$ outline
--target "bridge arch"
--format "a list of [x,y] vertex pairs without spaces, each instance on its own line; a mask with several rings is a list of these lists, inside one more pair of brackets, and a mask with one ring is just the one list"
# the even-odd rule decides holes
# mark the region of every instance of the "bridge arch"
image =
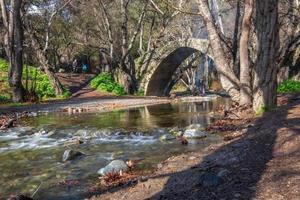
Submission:
[[182,45],[178,43],[171,48],[163,54],[159,60],[152,64],[154,67],[149,75],[145,85],[145,96],[168,96],[171,90],[173,85],[170,84],[173,75],[178,68],[183,62],[185,60],[193,54],[197,52],[201,52],[203,54],[208,54],[209,56],[208,49],[208,41],[199,39],[192,39]]

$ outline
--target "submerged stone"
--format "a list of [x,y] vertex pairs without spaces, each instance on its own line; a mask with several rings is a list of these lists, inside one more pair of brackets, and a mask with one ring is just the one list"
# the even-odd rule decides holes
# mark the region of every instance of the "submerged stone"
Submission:
[[195,129],[188,129],[184,131],[183,137],[184,137],[188,139],[196,139],[203,138],[207,136],[207,133],[206,132]]
[[195,129],[200,131],[204,131],[205,130],[205,126],[204,128],[201,124],[192,124],[188,126],[187,125],[186,130],[193,129]]
[[68,161],[73,160],[78,157],[84,155],[82,152],[72,150],[68,149],[67,151],[66,149],[63,155],[62,161],[64,162]]
[[159,139],[161,141],[165,141],[172,140],[176,139],[175,136],[174,136],[170,134],[166,134],[162,135]]
[[179,137],[183,135],[183,131],[177,127],[173,127],[175,128],[170,129],[170,133],[171,133],[177,137]]
[[106,166],[100,169],[99,169],[97,173],[101,175],[105,175],[109,173],[114,173],[114,172],[116,173],[125,172],[129,170],[129,168],[127,164],[122,160],[115,160],[113,161]]

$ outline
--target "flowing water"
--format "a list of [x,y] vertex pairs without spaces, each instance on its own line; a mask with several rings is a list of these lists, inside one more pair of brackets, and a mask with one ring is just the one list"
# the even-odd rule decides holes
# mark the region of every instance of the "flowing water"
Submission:
[[[158,163],[171,156],[201,149],[209,145],[220,141],[220,136],[212,135],[204,139],[190,141],[189,146],[183,146],[177,141],[163,142],[159,141],[159,137],[172,127],[182,128],[192,124],[200,124],[205,127],[216,119],[212,111],[221,104],[225,104],[227,100],[218,99],[210,102],[190,102],[149,106],[104,113],[86,113],[70,115],[57,113],[22,120],[22,126],[5,131],[0,132],[0,199],[5,198],[11,194],[22,193],[31,194],[41,185],[35,198],[44,200],[49,199],[83,199],[88,193],[88,188],[96,182],[98,177],[97,173],[98,169],[104,166],[114,159],[133,160],[138,159],[142,160],[137,167],[144,170],[153,168]],[[61,162],[63,152],[70,147],[83,152],[87,155],[66,163]],[[64,180],[76,180],[72,186],[59,183]],[[73,145],[69,142],[79,139],[85,142],[81,145]]]

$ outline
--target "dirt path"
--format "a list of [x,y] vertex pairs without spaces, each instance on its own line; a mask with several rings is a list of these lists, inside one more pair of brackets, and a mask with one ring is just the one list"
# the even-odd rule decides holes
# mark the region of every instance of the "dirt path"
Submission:
[[92,98],[101,97],[101,98],[106,97],[110,97],[113,96],[106,93],[102,93],[96,90],[91,88],[89,85],[90,80],[95,76],[95,74],[91,74],[71,73],[58,73],[57,75],[61,83],[66,87],[67,87],[72,94],[72,98]]
[[70,90],[72,94],[71,98],[66,100],[55,100],[46,102],[42,102],[38,104],[25,105],[21,106],[14,106],[0,105],[0,115],[4,115],[8,114],[28,112],[44,113],[53,112],[70,112],[91,112],[106,111],[123,108],[132,107],[151,105],[156,104],[167,103],[171,100],[167,98],[155,98],[128,96],[124,96],[120,97],[111,95],[107,93],[102,93],[89,87],[89,83],[91,79],[96,75],[92,74],[64,73],[57,73],[58,77],[62,84]]
[[243,123],[240,128],[247,128],[244,134],[240,137],[232,141],[210,147],[202,151],[183,155],[171,158],[164,162],[156,172],[150,176],[148,181],[143,182],[137,181],[122,187],[116,188],[100,196],[91,198],[91,200],[114,200],[129,199],[133,200],[150,199],[186,199],[209,200],[214,199],[231,200],[236,199],[287,200],[300,200],[300,95],[296,98],[292,98],[289,104],[281,107],[274,111],[267,113],[262,117],[249,124]]
[[92,112],[107,111],[124,108],[135,107],[150,105],[168,103],[172,100],[165,98],[146,98],[148,97],[142,98],[129,96],[117,97],[102,97],[101,98],[97,97],[85,98],[73,98],[68,100],[54,101],[37,104],[20,106],[0,106],[0,115],[4,115],[16,113],[21,113],[28,112],[37,113],[62,112],[69,112],[70,110],[73,112]]

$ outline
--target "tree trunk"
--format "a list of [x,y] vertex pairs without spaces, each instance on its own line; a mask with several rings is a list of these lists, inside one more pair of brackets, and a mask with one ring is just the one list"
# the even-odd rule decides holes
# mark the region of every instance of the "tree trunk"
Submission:
[[22,82],[23,60],[23,33],[21,16],[21,12],[22,0],[13,0],[11,2],[12,12],[10,12],[9,26],[8,37],[9,44],[8,46],[9,50],[7,52],[9,59],[9,64],[10,64],[8,77],[10,86],[12,90],[12,98],[13,102],[20,102],[24,101],[24,95],[25,91]]
[[240,83],[236,76],[235,75],[233,69],[231,68],[226,56],[226,53],[222,46],[222,42],[220,36],[219,36],[217,28],[214,22],[212,14],[211,14],[207,0],[198,0],[199,4],[199,9],[201,13],[204,20],[204,22],[206,26],[210,43],[213,50],[213,55],[217,70],[219,74],[221,83],[224,90],[231,96],[233,101],[239,102],[240,96],[239,87]]
[[63,87],[62,85],[55,74],[51,69],[48,63],[48,61],[44,54],[41,51],[37,51],[38,57],[41,64],[41,70],[42,68],[49,79],[50,82],[55,91],[55,94],[58,95],[62,95],[63,93]]
[[121,83],[124,87],[125,90],[127,94],[134,94],[137,90],[137,81],[135,75],[135,65],[134,61],[131,57],[131,55],[128,55],[126,60],[127,61],[123,63],[121,67],[121,74],[122,78]]
[[256,1],[256,22],[257,44],[257,60],[254,73],[254,77],[253,90],[254,94],[253,99],[253,108],[256,112],[276,105],[277,94],[276,90],[277,86],[277,75],[278,69],[276,61],[276,58],[278,54],[279,46],[279,37],[278,14],[278,0],[265,0],[263,1]]
[[282,67],[281,69],[280,67],[277,77],[277,83],[279,84],[288,79],[289,78],[289,74],[290,68],[288,67]]
[[251,105],[252,103],[251,79],[250,74],[250,63],[248,47],[251,28],[251,21],[253,10],[253,0],[245,0],[244,2],[245,6],[244,11],[245,9],[244,14],[242,25],[241,35],[240,42],[240,80],[241,84],[240,91],[240,105]]
[[49,61],[46,56],[44,51],[41,49],[37,39],[36,38],[34,34],[35,33],[29,32],[29,34],[31,41],[32,46],[36,52],[37,60],[40,63],[41,67],[39,67],[43,70],[49,79],[51,84],[55,91],[55,94],[58,95],[62,95],[63,93],[63,87],[62,85],[53,71],[52,71],[50,66],[49,65]]
[[137,89],[137,87],[135,77],[134,77],[127,73],[123,71],[122,72],[122,85],[124,86],[124,90],[125,90],[127,94],[134,94]]

